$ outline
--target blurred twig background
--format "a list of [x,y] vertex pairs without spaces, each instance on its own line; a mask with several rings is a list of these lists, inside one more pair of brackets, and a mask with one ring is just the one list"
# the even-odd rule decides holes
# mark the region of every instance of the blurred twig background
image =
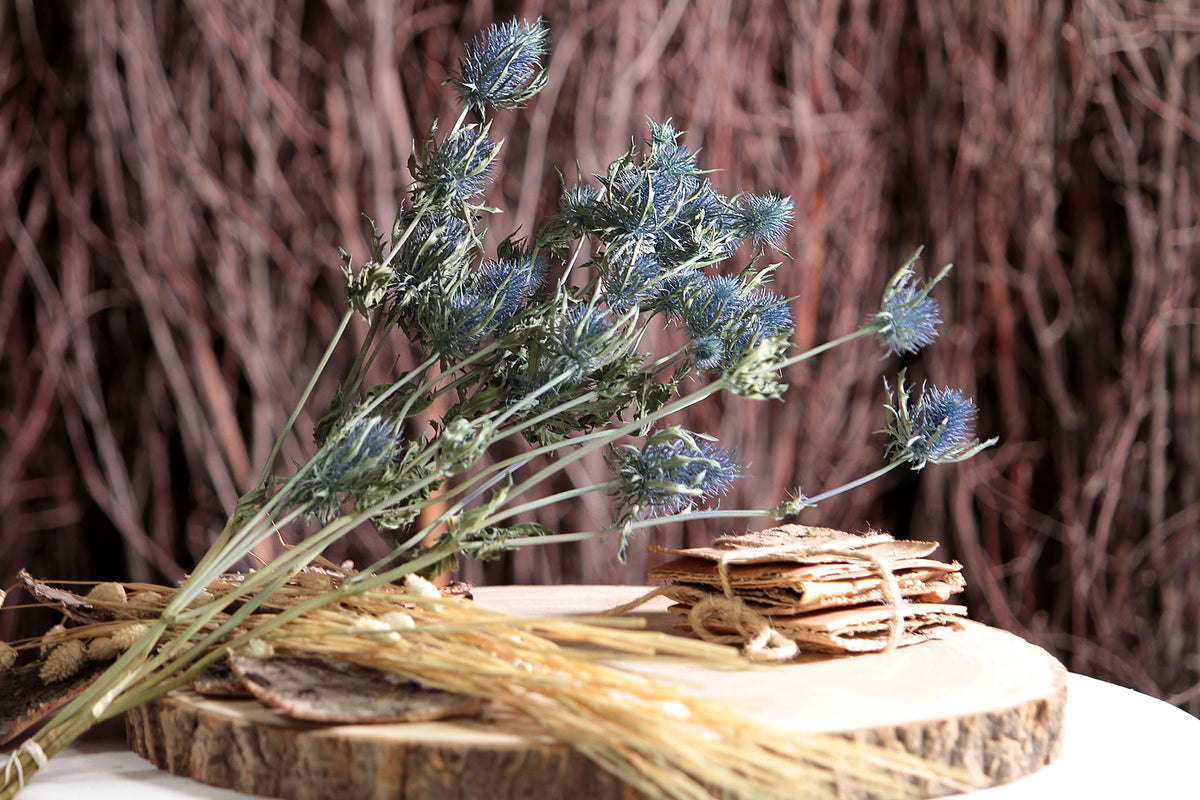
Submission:
[[[952,260],[957,268],[937,290],[946,319],[942,337],[910,364],[910,375],[977,394],[981,434],[1002,442],[968,463],[893,476],[809,511],[802,521],[939,540],[966,565],[972,614],[1044,644],[1074,668],[1200,709],[1200,40],[1200,14],[1185,3],[1108,0],[885,3],[682,0],[476,2],[145,0],[76,3],[5,0],[0,6],[0,562],[6,581],[22,566],[49,578],[176,580],[200,555],[263,459],[333,328],[343,295],[336,248],[366,257],[364,213],[387,225],[405,186],[411,144],[433,120],[458,114],[441,82],[466,41],[491,20],[542,15],[553,32],[548,88],[533,106],[495,120],[505,145],[493,235],[530,230],[557,206],[559,166],[569,181],[598,171],[646,131],[644,117],[673,120],[727,195],[744,189],[792,195],[798,217],[775,289],[798,298],[796,342],[801,348],[854,329],[874,307],[887,276],[922,243],[926,274]],[[754,472],[725,502],[770,505],[798,485],[811,495],[881,464],[882,389],[878,348],[865,342],[790,373],[787,403],[749,404],[730,397],[693,412],[686,422],[736,448]],[[624,566],[607,541],[533,550],[463,572],[475,581],[642,582],[648,557],[636,546]],[[597,497],[539,518],[558,530],[586,530],[607,520],[607,502]],[[333,555],[366,560],[386,548],[365,530]],[[648,542],[703,543],[715,527],[659,530]],[[403,341],[380,364],[399,371],[412,363]],[[300,459],[318,406],[284,456]],[[13,637],[19,615],[3,614],[0,637]]]

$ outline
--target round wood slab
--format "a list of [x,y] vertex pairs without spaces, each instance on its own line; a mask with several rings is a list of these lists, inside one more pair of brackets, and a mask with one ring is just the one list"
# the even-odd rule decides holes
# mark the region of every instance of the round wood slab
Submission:
[[[137,753],[159,767],[210,784],[261,795],[302,800],[331,797],[430,800],[534,797],[593,800],[639,797],[584,756],[537,733],[519,720],[490,723],[474,720],[325,727],[288,720],[250,700],[216,700],[182,690],[127,713],[128,742]],[[948,637],[888,652],[847,657],[804,656],[786,665],[751,666],[742,674],[671,662],[631,661],[628,666],[686,686],[701,696],[716,698],[784,730],[832,733],[903,749],[940,762],[967,767],[999,785],[1031,773],[1058,757],[1066,700],[1066,670],[1045,651],[1011,634],[968,622],[964,630]],[[595,614],[638,597],[645,588],[624,586],[529,586],[474,589],[477,602],[518,615]],[[651,629],[670,630],[673,620],[660,597],[638,610]]]

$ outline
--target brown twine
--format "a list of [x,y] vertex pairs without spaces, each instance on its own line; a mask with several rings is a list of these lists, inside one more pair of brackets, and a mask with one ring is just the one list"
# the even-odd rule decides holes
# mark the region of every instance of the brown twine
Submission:
[[871,564],[879,574],[883,582],[885,599],[892,613],[889,623],[887,642],[880,652],[887,652],[898,646],[905,628],[904,621],[904,611],[905,601],[901,593],[895,574],[885,561],[878,556],[870,553],[851,550],[829,550],[828,554],[862,560]]

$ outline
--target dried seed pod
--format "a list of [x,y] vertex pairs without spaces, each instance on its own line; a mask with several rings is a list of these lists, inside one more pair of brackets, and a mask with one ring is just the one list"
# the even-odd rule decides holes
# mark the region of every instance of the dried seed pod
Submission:
[[269,643],[261,639],[256,638],[249,641],[241,650],[241,654],[253,658],[269,658],[275,655],[274,647]]
[[113,582],[106,582],[98,584],[90,590],[86,596],[87,600],[96,601],[102,603],[110,603],[123,604],[127,602],[127,595],[124,586],[119,583]]
[[325,573],[308,571],[296,574],[292,581],[298,586],[305,589],[317,592],[327,591],[333,588],[335,584],[333,577]]
[[0,642],[0,672],[4,672],[12,668],[16,661],[18,651],[6,642]]
[[395,630],[408,630],[416,628],[415,622],[409,614],[397,611],[391,611],[384,614],[380,619],[388,628]]
[[391,627],[384,621],[374,617],[358,617],[353,620],[352,627],[359,630],[376,631],[378,632],[373,634],[370,637],[385,642],[400,642],[399,634],[389,629]]
[[138,638],[149,630],[148,626],[140,623],[130,623],[114,630],[109,636],[119,650],[123,651],[129,648]]
[[55,646],[61,642],[63,636],[66,632],[65,624],[59,623],[51,628],[42,636],[39,651],[40,657],[46,658],[48,654]]
[[85,648],[79,640],[69,640],[55,647],[45,659],[39,671],[39,677],[47,685],[63,680],[76,674],[85,661]]
[[116,658],[122,650],[111,637],[97,637],[89,642],[86,649],[86,657],[91,661],[106,661]]
[[165,604],[163,596],[159,593],[154,591],[138,591],[128,597],[128,604],[135,615],[145,618],[157,617],[160,610]]
[[435,599],[441,597],[441,593],[435,585],[426,579],[413,573],[411,573],[405,576],[405,588],[408,593],[418,597]]

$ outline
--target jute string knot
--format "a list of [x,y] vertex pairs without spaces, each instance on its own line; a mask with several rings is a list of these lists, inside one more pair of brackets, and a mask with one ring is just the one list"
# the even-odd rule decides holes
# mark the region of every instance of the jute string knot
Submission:
[[[796,642],[776,630],[765,616],[755,611],[739,598],[722,594],[710,594],[693,605],[689,611],[689,623],[693,631],[704,640],[725,643],[740,643],[743,655],[752,661],[784,661],[792,659],[800,652]],[[733,636],[712,630],[711,625],[722,622],[738,632]]]
[[[796,642],[774,628],[767,617],[757,612],[734,593],[730,579],[728,557],[723,556],[717,563],[721,594],[711,593],[693,605],[689,612],[689,623],[695,633],[705,641],[740,642],[743,655],[752,661],[777,662],[793,659],[800,651]],[[714,632],[710,626],[715,622],[723,622],[737,632],[735,636]]]

